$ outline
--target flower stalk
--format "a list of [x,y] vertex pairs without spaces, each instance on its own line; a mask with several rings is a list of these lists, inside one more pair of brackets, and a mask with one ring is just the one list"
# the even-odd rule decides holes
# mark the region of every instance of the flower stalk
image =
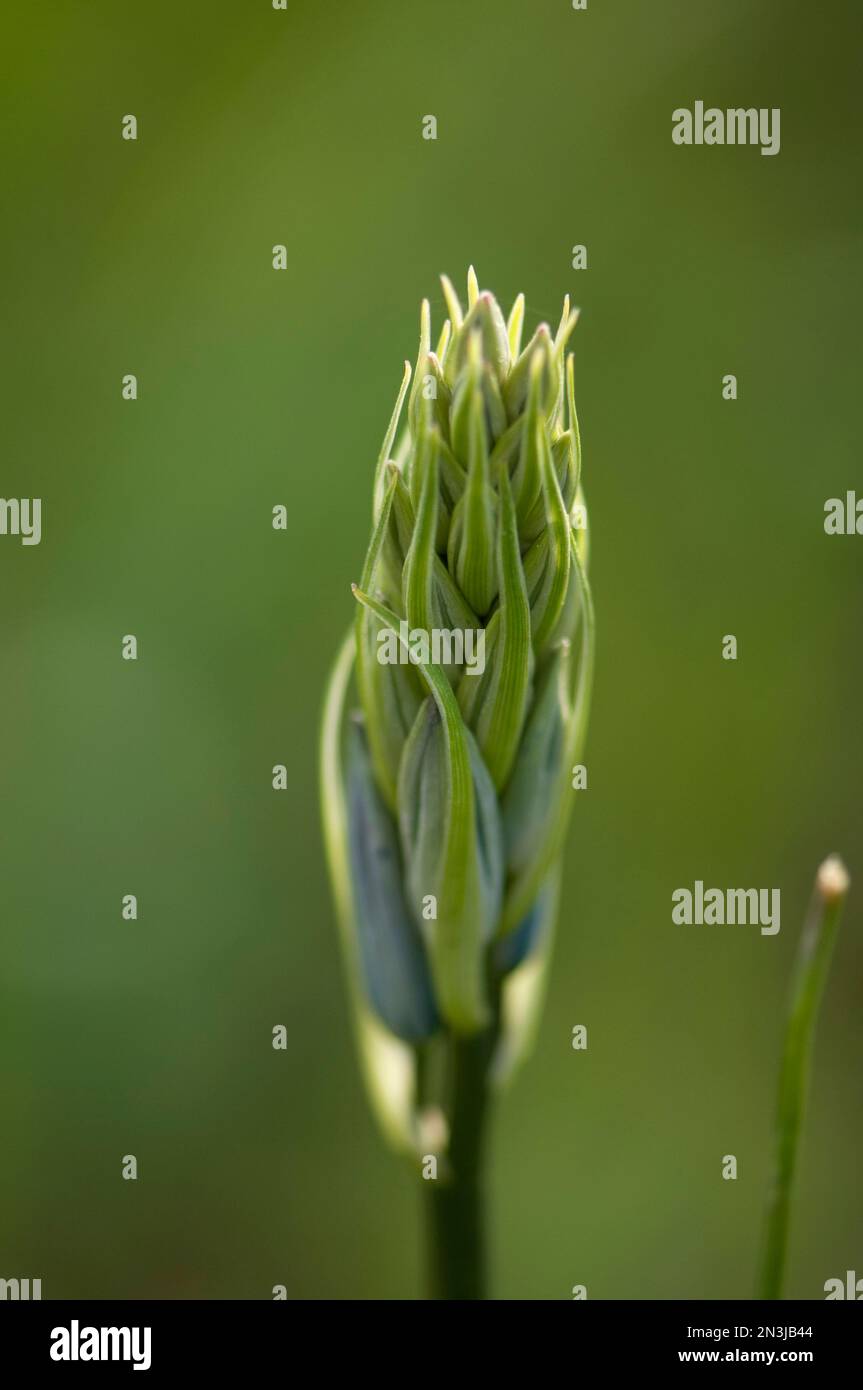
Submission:
[[788,1243],[791,1199],[810,1076],[816,1022],[850,880],[843,862],[835,854],[822,863],[817,873],[814,890],[798,951],[778,1087],[775,1164],[767,1201],[763,1246],[758,1283],[758,1297],[769,1301],[781,1298]]

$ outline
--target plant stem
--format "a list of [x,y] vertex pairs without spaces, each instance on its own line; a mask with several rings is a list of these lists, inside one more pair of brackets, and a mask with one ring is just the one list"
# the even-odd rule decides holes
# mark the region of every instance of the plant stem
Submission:
[[847,872],[839,859],[833,856],[822,864],[816,877],[815,889],[799,947],[784,1045],[778,1095],[775,1167],[767,1202],[763,1250],[757,1296],[769,1300],[780,1299],[787,1251],[790,1206],[799,1140],[807,1094],[816,1019],[849,882]]
[[493,1028],[470,1038],[449,1038],[450,1136],[446,1171],[438,1179],[423,1185],[427,1188],[430,1298],[446,1300],[483,1300],[487,1295],[485,1204],[483,1155],[489,1105],[488,1070],[497,1030]]

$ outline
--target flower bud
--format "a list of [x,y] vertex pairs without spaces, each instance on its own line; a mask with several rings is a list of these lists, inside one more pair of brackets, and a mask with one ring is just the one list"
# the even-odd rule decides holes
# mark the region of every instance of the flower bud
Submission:
[[[578,316],[566,299],[556,333],[543,322],[522,349],[525,297],[517,297],[507,321],[471,268],[464,310],[449,280],[441,278],[449,318],[433,341],[430,305],[423,301],[415,369],[406,365],[374,471],[372,536],[358,586],[355,625],[332,674],[322,746],[325,830],[363,1062],[373,1101],[402,1144],[419,1142],[422,1106],[437,1086],[412,1046],[435,1031],[474,1035],[496,1022],[503,1072],[522,1054],[538,1013],[550,945],[562,851],[572,799],[568,769],[579,757],[588,721],[594,659],[594,613],[586,576],[587,534],[581,487],[581,443],[574,399],[574,365],[566,346]],[[355,697],[363,718],[350,736],[350,767],[342,765],[343,724]]]

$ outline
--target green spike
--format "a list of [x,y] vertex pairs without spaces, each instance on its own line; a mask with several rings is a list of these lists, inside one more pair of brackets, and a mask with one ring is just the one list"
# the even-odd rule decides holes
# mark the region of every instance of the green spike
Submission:
[[574,354],[568,354],[566,361],[566,386],[568,417],[568,427],[571,441],[572,459],[572,493],[574,498],[579,489],[581,476],[581,438],[575,402],[574,379]]
[[476,371],[468,380],[465,393],[468,437],[468,472],[466,489],[453,514],[449,545],[449,567],[471,607],[479,614],[487,613],[497,592],[497,581],[495,565],[495,514],[494,497],[490,486],[488,444],[483,396]]
[[377,461],[373,488],[374,510],[375,521],[379,510],[381,494],[383,490],[383,471],[389,459],[398,426],[405,397],[411,377],[411,364],[405,360],[404,367],[404,372],[395,407],[390,420]]
[[548,560],[540,593],[532,611],[534,649],[537,657],[544,651],[560,617],[566,599],[570,566],[570,523],[552,463],[545,421],[539,420],[536,436],[539,454],[548,530]]
[[524,294],[520,293],[515,300],[508,320],[507,327],[510,349],[511,360],[515,361],[518,357],[520,352],[524,319],[525,303]]
[[[478,742],[497,790],[505,786],[517,751],[526,712],[533,667],[531,639],[530,609],[521,561],[516,514],[506,469],[501,468],[499,484],[500,499],[497,544],[497,562],[500,596],[500,606],[495,616],[499,625],[499,633],[490,663],[491,677],[483,696],[475,726]],[[463,682],[472,678],[465,674]]]
[[448,315],[451,321],[454,335],[458,334],[461,329],[463,321],[463,312],[457,295],[451,282],[447,276],[442,274],[440,280],[447,306]]
[[410,626],[428,631],[434,626],[432,606],[432,591],[439,496],[438,484],[437,439],[436,431],[426,427],[421,429],[417,445],[416,459],[421,486],[417,505],[416,494],[412,491],[417,513],[412,540],[406,557],[403,576],[403,602]]

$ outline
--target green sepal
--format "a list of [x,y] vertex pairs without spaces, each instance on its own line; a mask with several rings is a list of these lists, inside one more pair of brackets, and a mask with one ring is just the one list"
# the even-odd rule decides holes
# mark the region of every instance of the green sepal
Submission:
[[511,478],[515,465],[515,461],[519,454],[524,426],[524,415],[508,426],[496,443],[490,455],[489,463],[491,476],[496,477],[500,463],[506,464]]
[[433,496],[429,500],[435,504],[435,521],[432,540],[434,551],[446,551],[451,522],[450,511],[445,498],[438,487],[438,464],[441,442],[441,436],[437,424],[433,422],[433,403],[423,399],[415,431],[415,445],[410,462],[409,483],[410,496],[415,512],[419,513],[424,484],[429,469],[433,468],[435,480]]
[[[399,823],[407,881],[407,897],[434,959],[436,935],[441,927],[439,904],[444,886],[441,881],[441,846],[445,841],[450,813],[445,730],[435,700],[428,695],[406,742],[399,779]],[[479,938],[483,944],[491,940],[498,924],[503,887],[503,839],[498,798],[473,734],[466,730],[477,826],[474,855],[478,886]],[[430,895],[438,900],[438,917],[427,916],[425,906]]]
[[555,816],[554,795],[559,795],[561,760],[569,711],[569,643],[563,643],[552,651],[538,675],[534,701],[526,723],[512,774],[502,800],[502,815],[508,874],[511,878],[523,874],[535,861],[541,848],[548,824]]
[[466,670],[456,688],[457,697],[462,716],[468,727],[475,733],[477,723],[491,678],[500,632],[500,613],[496,610],[489,619],[484,628],[484,670],[479,673]]
[[555,353],[559,360],[563,359],[568,341],[580,317],[580,310],[571,308],[569,295],[565,295],[561,318],[554,340],[554,347]]
[[570,310],[569,295],[565,297],[561,320],[554,341],[553,349],[557,387],[553,407],[549,413],[549,422],[556,427],[562,419],[565,393],[564,368],[564,355],[569,338],[578,321],[580,310]]
[[513,304],[507,324],[507,329],[510,351],[510,358],[513,363],[518,359],[521,348],[521,343],[524,320],[525,298],[523,293],[519,293]]
[[405,900],[403,864],[396,824],[379,794],[363,729],[355,719],[349,724],[346,787],[348,843],[359,962],[366,994],[377,1015],[395,1036],[413,1044],[429,1038],[438,1030],[440,1022],[435,1002],[428,961],[420,932]]
[[540,587],[530,607],[535,654],[539,657],[546,648],[559,620],[566,599],[570,570],[570,522],[552,462],[546,423],[541,418],[536,429],[536,441],[539,458],[547,527],[540,540],[547,538],[547,556]]
[[[478,630],[480,624],[440,557],[436,554],[433,559],[432,616],[430,627],[450,631]],[[410,496],[402,478],[398,477],[395,485],[392,510],[386,545],[400,577],[398,602],[388,605],[397,608],[399,617],[406,611],[403,596],[405,592],[405,562],[416,528],[416,519]],[[454,681],[460,677],[463,667],[454,665],[446,668],[449,678]],[[439,455],[442,459],[446,451],[439,440]],[[445,469],[441,466],[441,478]]]
[[[371,759],[379,788],[388,806],[395,808],[398,770],[405,739],[414,719],[419,700],[415,674],[403,667],[382,664],[378,661],[380,624],[368,610],[358,607],[355,619],[356,682],[361,704],[366,715]],[[397,471],[392,469],[362,571],[361,588],[370,589],[374,586],[384,545],[389,529],[395,492],[399,481]]]
[[451,513],[464,493],[467,483],[467,471],[455,457],[446,441],[441,438],[439,446],[440,482],[441,499]]
[[[558,480],[565,509],[569,512],[576,494],[572,439],[569,430],[552,442],[551,447],[553,467]],[[544,532],[547,523],[544,497],[540,491],[531,509],[519,525],[519,532],[523,544],[530,545]]]
[[582,456],[580,431],[575,401],[574,380],[574,356],[569,354],[566,360],[566,387],[568,418],[568,432],[571,450],[572,497],[567,501],[567,507],[570,507],[580,488]]
[[449,347],[462,326],[463,320],[463,311],[454,287],[448,277],[442,274],[440,280],[447,306],[447,310],[452,327],[452,336]]
[[452,324],[448,318],[444,323],[436,346],[435,355],[443,369],[451,340],[452,328]]
[[[573,697],[569,705],[565,740],[559,768],[559,780],[550,797],[550,803],[555,809],[555,814],[546,824],[546,833],[533,860],[510,880],[502,914],[501,933],[505,934],[517,926],[529,910],[545,876],[556,861],[562,849],[575,792],[571,784],[572,769],[581,759],[589,719],[595,660],[595,620],[591,590],[580,556],[578,542],[574,532],[570,532],[571,559],[580,583],[581,625],[580,651]],[[506,795],[512,791],[512,779]]]
[[559,866],[556,866],[543,885],[530,909],[521,923],[508,934],[498,939],[494,953],[494,968],[501,974],[508,974],[522,966],[532,955],[545,951],[548,935],[553,929],[557,905],[559,881]]
[[[515,509],[506,470],[501,467],[499,483],[500,498],[497,543],[497,567],[500,590],[499,606],[487,629],[486,668],[482,675],[465,674],[459,687],[459,699],[464,713],[466,704],[471,711],[470,723],[495,786],[499,792],[506,784],[516,755],[528,705],[533,669],[530,611],[520,553]],[[476,692],[464,687],[479,687]]]
[[392,506],[381,553],[381,560],[377,578],[378,587],[391,607],[402,613],[402,586],[404,563],[413,532],[414,516],[409,494],[401,472],[394,463],[389,463],[386,476],[394,488]]
[[[495,1088],[499,1090],[507,1086],[530,1053],[538,1031],[552,951],[560,892],[561,865],[559,858],[549,871],[530,913],[540,913],[536,925],[536,938],[531,948],[515,967],[505,975],[501,985],[498,1041],[492,1064],[492,1077]],[[508,938],[504,937],[499,944],[505,963]]]
[[[475,616],[435,551],[436,520],[440,504],[438,477],[438,452],[436,431],[432,429],[422,436],[430,441],[428,457],[423,463],[424,481],[411,542],[405,561],[403,573],[403,604],[409,627],[423,631],[430,640],[434,630],[447,631],[478,627]],[[453,662],[444,668],[448,679],[454,684],[459,680],[463,667]]]
[[419,435],[421,417],[426,410],[430,419],[436,423],[443,438],[449,440],[451,392],[445,380],[439,359],[435,353],[429,351],[418,361],[414,377],[414,385],[408,407],[408,424],[414,439]]
[[431,350],[430,336],[431,332],[431,314],[429,300],[423,299],[421,305],[419,345],[418,346],[416,363],[408,403],[408,423],[412,437],[416,439],[418,422],[420,414],[420,403],[422,399],[422,384],[426,361]]
[[512,489],[519,523],[521,540],[527,540],[522,524],[536,506],[542,506],[543,520],[545,516],[543,497],[541,464],[538,443],[539,426],[543,423],[541,412],[541,396],[543,380],[543,354],[538,350],[531,360],[529,368],[529,382],[526,407],[522,420],[517,463],[512,473]]
[[[479,869],[478,818],[475,804],[474,773],[469,737],[447,677],[439,665],[417,662],[417,666],[440,715],[443,738],[447,812],[434,875],[436,887],[426,888],[419,899],[431,892],[437,897],[437,919],[429,948],[436,996],[442,1015],[455,1031],[467,1034],[482,1029],[488,1018],[482,943],[488,931],[489,904],[482,890]],[[354,587],[355,598],[398,633],[400,624],[397,615],[373,598]],[[399,791],[400,806],[410,805]],[[408,759],[409,738],[402,761]],[[409,855],[404,854],[410,871]],[[416,911],[416,902],[408,904]]]
[[448,550],[449,568],[468,603],[480,615],[489,610],[497,592],[495,553],[496,499],[490,484],[488,439],[484,402],[480,381],[481,367],[477,356],[478,342],[474,335],[471,361],[457,392],[453,418],[453,440],[458,456],[460,440],[467,453],[468,464],[466,489],[454,509],[450,530]]
[[403,376],[396,403],[377,460],[373,488],[373,520],[377,520],[385,486],[384,471],[389,460],[401,416],[404,401],[411,378],[411,367],[409,362],[405,360]]
[[348,821],[342,749],[345,705],[354,659],[354,635],[352,627],[338,654],[327,685],[321,726],[319,773],[323,831],[360,1066],[372,1110],[386,1139],[398,1150],[415,1156],[424,1152],[421,1116],[418,1105],[416,1049],[394,1036],[380,1021],[368,1003],[361,975],[354,898],[351,879],[347,826]]
[[485,409],[486,425],[490,444],[492,447],[505,432],[508,426],[508,421],[499,383],[492,367],[486,362],[482,367],[481,387]]
[[430,632],[434,624],[432,609],[432,595],[438,512],[440,503],[438,480],[438,459],[437,432],[429,427],[424,419],[421,426],[414,455],[410,483],[411,498],[416,512],[413,534],[405,561],[403,576],[403,604],[410,626]]
[[510,349],[506,325],[496,299],[488,292],[482,292],[470,309],[459,329],[454,333],[447,359],[445,375],[450,386],[454,386],[465,367],[470,351],[470,340],[476,332],[480,338],[482,359],[489,364],[501,384],[507,379],[510,366]]
[[405,741],[413,725],[423,694],[421,683],[411,663],[406,660],[393,660],[390,630],[365,609],[366,619],[360,639],[364,645],[361,678],[358,665],[358,687],[361,703],[366,716],[368,738],[373,750],[373,759],[376,779],[383,798],[391,811],[396,809],[397,779]]
[[541,352],[542,376],[540,398],[543,412],[547,414],[553,409],[558,391],[558,376],[553,344],[548,325],[542,322],[518,358],[502,387],[503,398],[509,420],[514,421],[523,413],[529,390],[532,360],[537,351]]

